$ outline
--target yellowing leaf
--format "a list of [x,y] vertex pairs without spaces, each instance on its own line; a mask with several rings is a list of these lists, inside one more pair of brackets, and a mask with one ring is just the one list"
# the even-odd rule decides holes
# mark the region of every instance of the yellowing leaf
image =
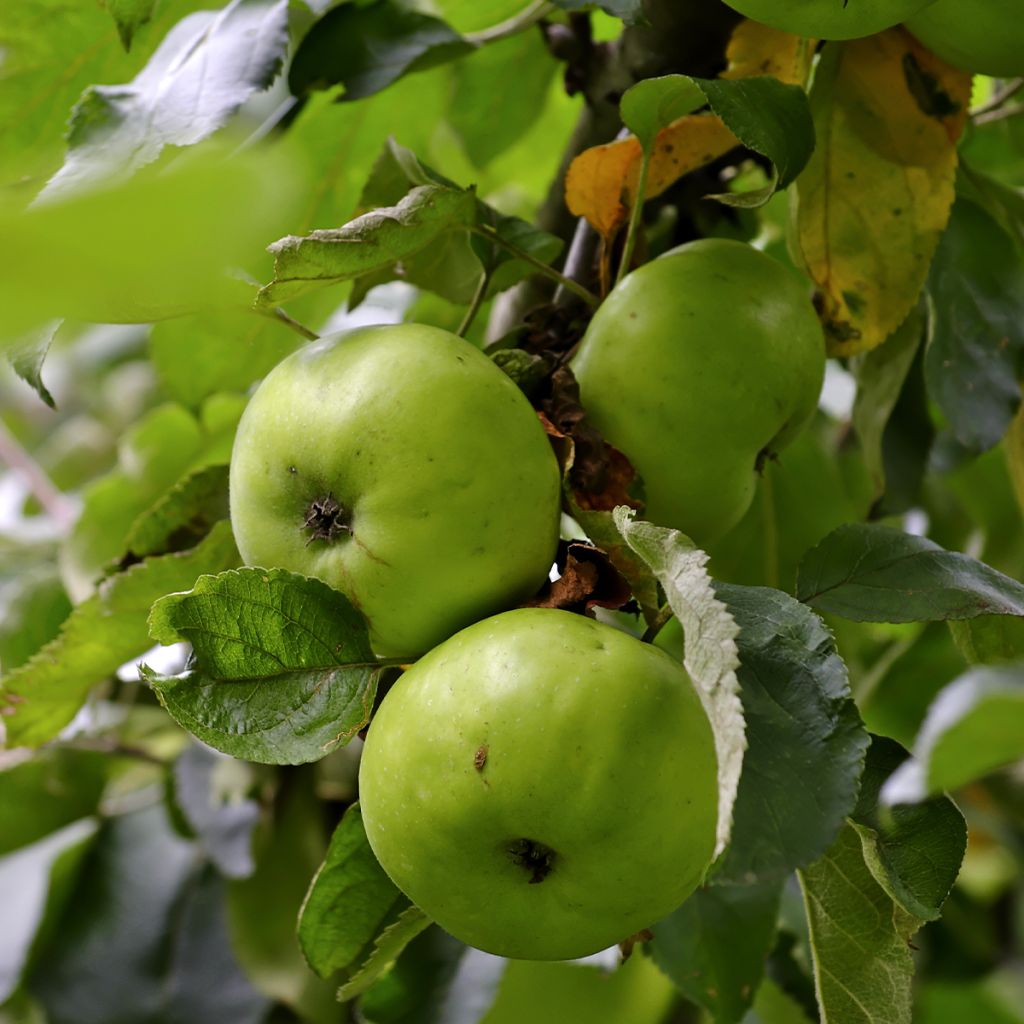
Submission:
[[[642,151],[639,141],[632,137],[585,150],[571,163],[566,179],[566,202],[573,215],[585,217],[605,239],[610,238],[625,220],[637,187]],[[657,134],[643,198],[648,199],[661,193],[682,176],[711,162],[740,143],[716,115],[698,115],[680,117]]]
[[760,75],[770,75],[787,84],[803,85],[807,77],[816,42],[745,18],[734,30],[726,50],[728,68],[720,77],[728,79],[735,79]]
[[794,212],[794,249],[818,288],[818,303],[832,355],[849,355],[877,347],[900,325],[917,300],[952,204],[957,160],[956,143],[965,122],[970,93],[970,76],[946,65],[899,28],[872,36],[829,46],[824,51],[810,96],[818,142],[813,157],[796,182]]

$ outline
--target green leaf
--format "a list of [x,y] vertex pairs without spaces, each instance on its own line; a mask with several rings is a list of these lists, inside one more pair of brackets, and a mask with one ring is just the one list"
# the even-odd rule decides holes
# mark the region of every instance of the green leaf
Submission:
[[382,90],[406,74],[427,69],[458,58],[474,50],[474,46],[439,19],[418,12],[391,0],[377,0],[368,4],[345,4],[332,9],[322,16],[304,37],[293,59],[289,74],[289,89],[298,97],[312,90],[344,85],[341,101],[349,101],[364,98]]
[[734,811],[732,841],[711,879],[716,882],[745,884],[755,880],[782,879],[795,869],[817,858],[830,845],[856,801],[868,738],[850,691],[846,668],[829,631],[815,614],[789,596],[775,590],[716,584],[715,592],[738,624],[739,680],[746,724],[747,748]]
[[986,615],[1024,616],[1024,585],[961,553],[947,551],[930,540],[879,525],[849,524],[840,527],[807,554],[800,568],[797,587],[797,598],[827,612],[860,622],[908,622],[971,618]]
[[698,889],[672,914],[652,927],[654,939],[643,948],[687,998],[707,1010],[717,1024],[737,1024],[750,1007],[762,977],[765,960],[774,942],[781,884],[773,882],[744,886],[729,886]]
[[1007,764],[1024,757],[1024,667],[1019,665],[973,668],[943,689],[930,707],[913,747],[913,759],[900,768],[883,790],[882,799],[891,804],[910,803],[923,800],[931,795],[968,784]]
[[56,636],[71,610],[71,605],[56,570],[44,563],[19,572],[6,582],[0,581],[0,669],[9,673],[26,661],[38,650]]
[[431,924],[430,919],[414,905],[409,904],[400,911],[392,922],[386,925],[373,941],[373,947],[359,964],[354,974],[338,991],[338,1000],[348,1001],[364,993],[393,968],[396,960],[410,943]]
[[395,206],[373,210],[337,229],[317,230],[304,237],[288,236],[269,246],[274,258],[274,280],[260,291],[258,301],[265,306],[272,306],[317,288],[350,280],[385,269],[397,261],[409,258],[435,242],[441,234],[455,227],[466,228],[475,220],[475,198],[472,192],[432,184],[415,187]]
[[825,855],[798,873],[804,894],[818,1002],[822,1018],[832,1024],[911,1024],[913,961],[908,942],[921,923],[896,905],[877,881],[865,861],[861,839],[853,825],[846,825]]
[[886,470],[883,449],[883,438],[921,342],[925,325],[922,310],[918,306],[909,315],[906,321],[881,345],[855,359],[857,392],[852,413],[852,424],[860,442],[865,463],[874,483],[876,498],[884,493],[886,485]]
[[993,664],[1018,661],[1024,661],[1024,619],[1007,616],[983,616],[973,619],[947,622],[958,650],[968,664]]
[[311,882],[299,918],[298,939],[308,963],[323,979],[342,969],[352,974],[366,961],[368,949],[411,905],[383,871],[368,843],[358,803],[350,806],[332,836],[326,858]]
[[124,541],[126,553],[121,562],[131,564],[144,558],[193,548],[218,522],[228,518],[228,465],[218,464],[197,470],[185,476],[133,522]]
[[[524,32],[490,44],[456,63],[452,69],[452,94],[448,112],[450,123],[459,135],[469,158],[476,167],[483,168],[522,139],[533,125],[547,104],[552,80],[559,65],[551,57],[539,32]],[[507,88],[508,82],[515,80],[516,89]]]
[[288,0],[233,0],[222,10],[189,14],[170,31],[144,69],[129,84],[108,86],[94,85],[87,88],[73,110],[68,128],[69,153],[62,168],[51,178],[41,196],[49,198],[89,182],[101,181],[109,175],[121,176],[155,160],[166,146],[192,146],[218,131],[251,95],[267,87],[279,72],[288,44]]
[[669,606],[682,626],[685,639],[683,664],[700,694],[714,731],[719,783],[719,815],[715,855],[720,854],[729,841],[736,797],[746,745],[743,714],[736,671],[740,663],[736,640],[739,628],[723,602],[716,597],[712,582],[705,569],[708,556],[678,531],[661,528],[647,522],[634,520],[635,511],[620,505],[613,513],[616,528],[629,546],[647,565],[664,589]]
[[146,621],[152,603],[164,594],[189,587],[201,573],[220,571],[237,563],[238,557],[228,521],[219,523],[204,540],[191,551],[149,559],[104,582],[95,595],[74,609],[57,637],[23,665],[0,680],[0,714],[5,725],[8,746],[36,746],[54,737],[74,716],[92,687],[113,674],[120,665],[144,652],[150,645]]
[[707,99],[698,81],[684,75],[670,75],[661,77],[644,79],[627,89],[619,103],[623,124],[636,135],[645,150],[649,150],[654,143],[657,133],[675,120],[688,114],[705,105]]
[[247,568],[200,578],[188,593],[171,594],[154,604],[150,621],[152,637],[164,645],[187,640],[193,646],[195,665],[179,677],[161,677],[146,669],[146,676],[171,718],[206,743],[232,756],[262,763],[297,764],[316,760],[349,741],[368,721],[382,667],[373,655],[364,621],[345,597],[321,582],[279,569]]
[[940,240],[930,274],[929,289],[934,312],[931,337],[926,351],[925,370],[930,398],[939,405],[958,441],[971,451],[980,452],[996,444],[1006,432],[1022,398],[1018,379],[1024,371],[1024,256],[997,221],[979,205],[961,197],[954,204],[947,229]]
[[157,0],[106,0],[106,6],[113,18],[117,27],[119,36],[126,52],[130,50],[135,33],[151,19]]
[[37,841],[77,820],[95,814],[108,777],[109,759],[99,753],[56,749],[39,753],[31,759],[0,771],[0,856]]
[[35,330],[12,346],[8,354],[9,361],[17,374],[36,391],[42,401],[52,409],[56,409],[56,402],[42,380],[42,367],[53,339],[64,321],[57,319]]
[[924,921],[936,920],[959,872],[966,847],[967,831],[963,816],[952,801],[944,796],[921,803],[888,808],[879,806],[879,794],[886,782],[907,761],[908,753],[894,741],[875,735],[868,753],[861,792],[852,823],[861,838],[865,860],[876,879],[894,901],[908,913]]

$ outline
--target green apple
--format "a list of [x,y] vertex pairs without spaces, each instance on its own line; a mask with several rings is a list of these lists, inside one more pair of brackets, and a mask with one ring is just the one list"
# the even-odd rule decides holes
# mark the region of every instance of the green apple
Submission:
[[[773,27],[802,36],[820,39],[846,39],[870,35],[895,25],[926,6],[934,0],[724,0],[728,5],[748,17]],[[966,0],[948,0],[955,4]]]
[[570,612],[538,608],[514,610],[476,623],[443,643],[406,671],[384,699],[371,724],[360,764],[360,798],[368,840],[385,871],[412,901],[458,939],[489,952],[518,959],[553,960],[582,957],[629,937],[675,910],[701,881],[714,853],[717,811],[717,764],[712,730],[700,696],[680,663],[658,649],[612,627]]
[[1000,77],[1024,76],[1024,10],[1017,0],[935,0],[937,1],[907,21],[906,27],[929,49],[948,63],[965,71]]
[[287,357],[261,383],[242,415],[230,461],[230,515],[239,551],[247,564],[282,568],[320,578],[347,595],[368,621],[373,646],[380,655],[416,656],[471,622],[517,604],[545,581],[556,549],[560,515],[560,471],[537,415],[512,381],[474,346],[446,331],[419,324],[370,327],[316,342]]
[[783,448],[813,415],[823,378],[826,345],[804,281],[775,260],[742,242],[706,238],[674,249],[629,274],[598,309],[571,363],[588,416],[607,441],[625,453],[642,478],[646,497],[646,519],[681,530],[702,545],[718,538],[738,522],[752,502],[760,463]]

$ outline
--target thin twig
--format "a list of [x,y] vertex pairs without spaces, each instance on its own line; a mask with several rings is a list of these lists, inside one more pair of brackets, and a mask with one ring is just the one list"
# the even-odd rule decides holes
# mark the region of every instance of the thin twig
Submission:
[[974,117],[972,122],[976,125],[982,125],[1004,120],[1021,115],[1024,111],[1024,104],[1019,104],[1009,107],[1002,107]]
[[517,258],[529,264],[538,271],[565,288],[593,307],[600,305],[600,299],[586,288],[572,280],[526,251],[503,237],[493,228],[485,224],[480,224],[469,229],[500,246]]
[[278,320],[302,336],[307,340],[312,341],[318,340],[320,335],[306,327],[291,317],[280,307],[273,307],[273,316]]
[[75,504],[56,487],[45,471],[10,431],[0,419],[0,461],[4,462],[24,480],[44,511],[64,533],[74,524],[77,515]]
[[471,44],[480,46],[513,36],[531,27],[554,10],[554,5],[547,0],[536,0],[520,12],[497,24],[486,29],[464,35],[464,39]]
[[490,273],[482,273],[469,306],[456,332],[459,337],[465,338],[485,299],[487,290],[490,280]]

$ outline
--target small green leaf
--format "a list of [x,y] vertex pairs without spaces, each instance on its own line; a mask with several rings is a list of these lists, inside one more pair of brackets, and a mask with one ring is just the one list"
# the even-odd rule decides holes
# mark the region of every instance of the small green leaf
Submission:
[[856,621],[896,623],[970,618],[987,615],[1024,616],[1024,585],[963,553],[947,551],[926,538],[874,524],[847,524],[834,531],[806,555],[798,574],[797,595],[800,600],[828,612]]
[[355,804],[349,807],[332,836],[326,858],[312,881],[300,914],[298,938],[308,963],[323,979],[342,969],[351,975],[359,973],[365,965],[375,944],[410,909],[411,904],[394,885],[380,866],[367,840],[359,806]]
[[119,36],[126,52],[130,51],[133,38],[137,30],[147,23],[152,16],[157,0],[106,0],[106,6],[115,21]]
[[8,358],[16,373],[37,392],[42,401],[52,409],[56,409],[56,402],[42,380],[42,368],[52,342],[64,320],[57,319],[31,332],[13,345],[8,353]]
[[868,753],[860,797],[852,822],[861,838],[866,862],[879,883],[905,911],[922,920],[935,920],[958,875],[966,847],[967,831],[963,816],[950,799],[943,796],[917,804],[879,807],[879,794],[886,782],[907,760],[909,755],[898,743],[883,737],[874,736]]
[[713,584],[705,569],[709,557],[680,532],[633,519],[636,511],[620,505],[613,514],[616,527],[631,549],[645,562],[664,589],[669,607],[682,625],[685,639],[683,663],[702,698],[714,731],[719,781],[719,816],[715,854],[720,854],[729,841],[746,743],[743,713],[736,671],[740,664],[736,639],[739,628],[726,606],[715,594]]
[[414,938],[430,926],[431,920],[417,907],[409,903],[375,938],[373,947],[352,976],[338,991],[338,999],[344,1002],[361,995],[391,970],[396,960]]
[[191,551],[151,558],[104,582],[92,597],[75,607],[58,636],[28,661],[0,681],[0,719],[5,725],[9,746],[36,746],[52,738],[73,718],[93,686],[112,675],[120,665],[151,647],[146,620],[154,600],[170,592],[188,588],[201,573],[218,572],[239,561],[228,521],[222,521]]
[[968,664],[995,664],[1019,661],[1024,661],[1024,618],[1005,616],[983,616],[972,619],[947,622],[958,651]]
[[258,301],[261,305],[272,306],[318,288],[351,280],[389,267],[420,252],[451,228],[467,228],[475,218],[475,198],[472,192],[432,184],[414,187],[396,206],[372,210],[338,229],[317,230],[304,237],[288,236],[268,247],[275,257],[274,280],[260,291]]
[[718,886],[698,889],[675,912],[652,927],[654,940],[644,946],[645,951],[688,999],[707,1010],[717,1024],[737,1024],[750,1007],[764,971],[765,960],[774,943],[781,882],[742,886]]
[[624,93],[620,102],[620,111],[624,125],[636,135],[645,150],[650,149],[658,132],[675,120],[695,111],[706,104],[707,98],[698,82],[686,75],[670,75],[661,77],[644,79],[632,86]]
[[818,1001],[822,1019],[832,1024],[911,1024],[913,961],[908,941],[921,924],[894,903],[867,866],[860,837],[853,825],[846,825],[825,855],[798,873],[804,895]]
[[954,204],[949,223],[940,240],[929,277],[929,290],[933,308],[932,335],[925,354],[925,370],[929,396],[941,408],[958,442],[977,453],[995,445],[1006,432],[1022,398],[1018,380],[1024,360],[1024,256],[998,222],[980,206],[961,197]]
[[913,748],[913,759],[900,767],[883,790],[882,799],[889,804],[911,803],[923,800],[933,794],[966,785],[1005,765],[1024,757],[1024,667],[1017,665],[973,668],[942,690],[929,709]]
[[150,623],[152,637],[162,643],[191,642],[196,664],[179,677],[161,677],[145,669],[146,676],[171,717],[205,743],[232,756],[261,763],[298,764],[316,760],[349,741],[368,722],[381,667],[373,655],[364,621],[345,597],[318,580],[275,569],[247,568],[200,578],[190,592],[165,596],[153,606]]
[[405,75],[451,61],[473,51],[475,47],[442,21],[390,0],[376,0],[368,4],[346,4],[332,8],[318,20],[304,37],[293,59],[289,73],[289,88],[295,96],[340,85],[345,88],[340,100],[349,101],[367,97],[384,89]]

